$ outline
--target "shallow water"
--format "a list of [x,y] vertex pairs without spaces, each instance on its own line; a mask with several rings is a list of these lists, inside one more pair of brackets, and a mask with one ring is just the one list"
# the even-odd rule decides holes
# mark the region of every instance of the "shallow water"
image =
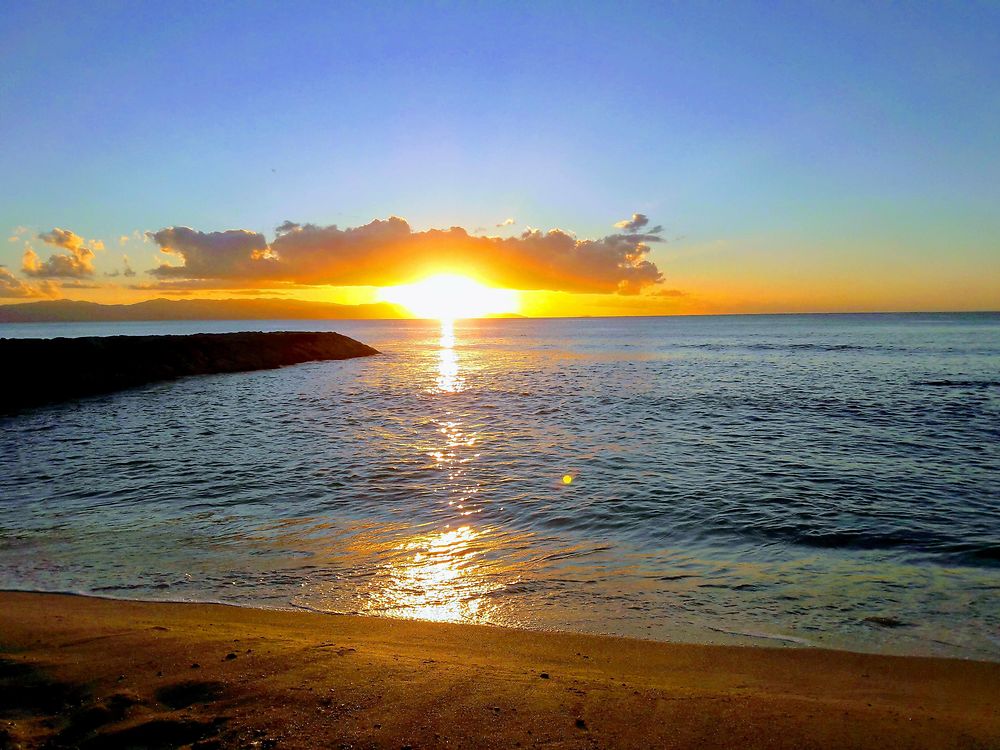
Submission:
[[[417,321],[314,321],[0,325],[0,336],[299,329],[342,331],[384,351],[380,357],[303,365],[281,370],[191,378],[0,418],[0,586],[147,598],[223,601],[253,605],[614,633],[671,640],[812,644],[878,651],[1000,659],[1000,315],[828,315],[472,321],[446,325]],[[889,629],[864,620],[872,616],[893,617],[907,624]]]

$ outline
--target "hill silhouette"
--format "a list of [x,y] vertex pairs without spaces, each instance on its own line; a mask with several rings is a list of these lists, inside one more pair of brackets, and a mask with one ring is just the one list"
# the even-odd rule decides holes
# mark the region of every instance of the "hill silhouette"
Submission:
[[232,299],[213,300],[205,299],[174,300],[158,298],[133,304],[102,304],[84,301],[56,300],[4,305],[0,306],[0,322],[69,322],[114,321],[201,320],[340,319],[395,319],[407,317],[405,311],[397,305],[385,303],[351,305],[272,298]]

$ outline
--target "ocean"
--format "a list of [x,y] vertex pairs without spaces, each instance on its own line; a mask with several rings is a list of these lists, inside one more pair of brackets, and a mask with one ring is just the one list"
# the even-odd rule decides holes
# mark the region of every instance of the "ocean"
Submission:
[[661,640],[823,647],[1000,660],[1000,314],[881,314],[431,321],[268,321],[1,325],[0,337],[174,333],[249,330],[336,330],[382,350],[377,357],[179,380],[0,417],[0,587],[144,599],[195,601],[627,635]]

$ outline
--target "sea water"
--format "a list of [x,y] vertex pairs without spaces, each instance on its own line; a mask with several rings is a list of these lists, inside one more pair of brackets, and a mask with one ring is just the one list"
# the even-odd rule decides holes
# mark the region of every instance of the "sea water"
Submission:
[[110,335],[245,330],[337,330],[381,349],[379,357],[306,364],[277,370],[187,378],[0,417],[0,586],[131,598],[230,602],[244,605],[618,634],[666,640],[829,646],[874,651],[1000,659],[1000,314],[814,315],[456,321],[268,321],[3,325],[0,336]]

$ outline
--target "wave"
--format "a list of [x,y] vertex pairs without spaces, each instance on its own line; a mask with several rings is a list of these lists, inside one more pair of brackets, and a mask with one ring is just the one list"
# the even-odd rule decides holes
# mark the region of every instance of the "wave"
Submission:
[[919,386],[948,387],[962,387],[979,388],[1000,387],[1000,380],[958,380],[942,379],[940,380],[931,380],[917,381],[913,384]]
[[757,527],[753,531],[752,536],[764,538],[768,541],[781,541],[812,548],[863,551],[888,550],[916,555],[933,557],[935,562],[987,568],[1000,567],[1000,543],[957,540],[930,533],[904,529],[882,532],[871,530],[847,530],[829,531],[794,529],[779,527],[770,529]]
[[678,345],[678,348],[688,348],[712,351],[746,350],[755,351],[804,351],[827,352],[893,352],[908,351],[908,348],[886,345],[837,344],[809,343],[736,343],[729,344],[716,343],[704,343],[698,344]]

